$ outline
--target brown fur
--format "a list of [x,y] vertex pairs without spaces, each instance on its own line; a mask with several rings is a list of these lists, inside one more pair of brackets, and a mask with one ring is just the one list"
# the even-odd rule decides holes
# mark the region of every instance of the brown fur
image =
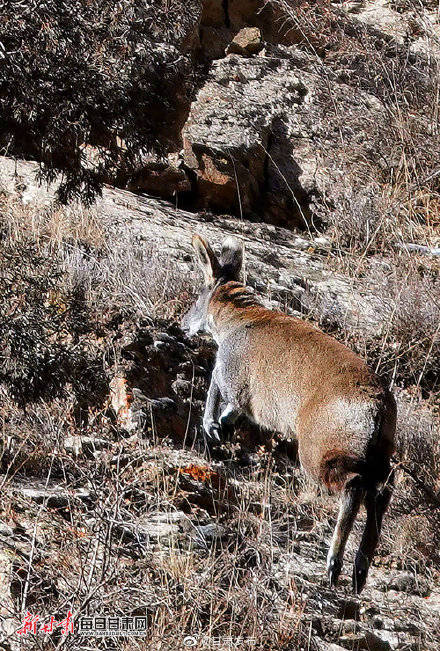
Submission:
[[[354,473],[371,474],[378,480],[386,478],[387,460],[393,451],[395,412],[394,399],[360,357],[341,343],[304,321],[264,307],[246,287],[237,282],[225,282],[214,289],[208,309],[218,332],[245,328],[249,331],[252,353],[249,362],[251,376],[256,379],[250,399],[252,415],[259,424],[266,425],[261,404],[275,396],[293,393],[299,397],[298,419],[294,425],[288,410],[276,415],[279,430],[286,434],[298,436],[300,457],[303,467],[316,479],[322,482],[331,490],[341,490],[346,482]],[[388,420],[388,427],[383,427],[379,422],[375,445],[365,439],[354,440],[351,431],[333,426],[332,401],[339,398],[350,404],[361,403],[371,404],[372,417],[378,422],[384,420],[375,415],[384,415]],[[384,461],[379,464],[374,450]]]
[[319,479],[327,488],[330,493],[341,490],[349,479],[357,474],[362,474],[366,469],[356,456],[349,456],[345,454],[343,450],[333,449],[324,454],[321,460]]
[[396,421],[396,406],[393,396],[361,358],[341,343],[304,321],[264,307],[248,289],[238,281],[244,252],[239,243],[229,238],[224,242],[221,256],[219,261],[208,243],[194,235],[193,242],[205,280],[205,287],[196,303],[184,319],[190,332],[209,330],[217,343],[218,350],[205,407],[203,426],[208,437],[220,439],[218,433],[224,424],[233,423],[242,412],[262,427],[297,439],[300,464],[309,474],[332,491],[341,491],[340,508],[327,559],[327,567],[330,584],[336,585],[341,569],[347,539],[362,501],[367,507],[367,518],[362,539],[354,561],[353,586],[358,593],[365,583],[368,571],[379,537],[382,520],[391,496],[390,458],[393,452]]

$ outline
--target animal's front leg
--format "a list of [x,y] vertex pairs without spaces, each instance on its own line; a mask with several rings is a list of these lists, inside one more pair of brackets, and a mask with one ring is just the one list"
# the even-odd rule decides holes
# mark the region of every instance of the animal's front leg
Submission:
[[213,372],[210,385],[208,392],[207,397],[203,419],[203,427],[208,439],[215,439],[220,441],[220,425],[217,419],[219,407],[222,399],[218,384],[215,376],[215,372]]
[[226,407],[223,410],[219,418],[219,422],[221,427],[233,426],[239,417],[241,412],[234,407],[231,403],[228,403]]

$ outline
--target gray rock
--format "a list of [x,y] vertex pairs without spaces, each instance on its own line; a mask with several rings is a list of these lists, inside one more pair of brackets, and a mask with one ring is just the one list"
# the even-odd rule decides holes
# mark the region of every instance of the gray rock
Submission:
[[405,643],[403,636],[399,636],[399,634],[391,631],[386,630],[382,630],[378,635],[384,642],[389,644],[392,649],[398,649],[401,643]]
[[179,533],[179,529],[177,525],[173,523],[167,522],[143,522],[142,524],[138,524],[136,528],[136,532],[142,536],[148,539],[153,538],[155,539],[168,538]]
[[24,484],[14,484],[9,487],[10,491],[21,496],[26,499],[32,500],[38,504],[43,504],[49,508],[62,508],[68,506],[71,499],[78,499],[83,501],[87,501],[91,498],[91,494],[90,490],[83,488],[69,490],[65,486],[52,483],[47,485],[39,482]]
[[367,32],[386,41],[392,42],[403,48],[407,47],[412,54],[419,55],[429,59],[440,59],[440,26],[437,12],[433,2],[430,7],[428,3],[408,3],[404,11],[397,11],[399,3],[389,0],[350,0],[340,4],[341,10],[346,13],[353,22],[364,27]]
[[194,529],[197,539],[205,543],[224,538],[227,533],[225,527],[214,522],[205,525],[195,526],[195,529]]
[[175,392],[177,394],[181,396],[187,397],[191,395],[192,389],[192,382],[179,378],[172,383],[172,388]]
[[80,436],[69,436],[64,439],[64,448],[67,452],[71,452],[78,456],[82,451],[82,445]]
[[349,633],[339,636],[338,643],[345,648],[350,649],[356,649],[368,651],[391,651],[392,648],[389,642],[370,630],[359,630],[359,626],[356,632]]
[[77,455],[82,452],[89,452],[93,453],[97,450],[102,450],[111,445],[111,442],[103,438],[86,436],[73,436],[69,437],[66,437],[64,441],[64,447],[66,451],[72,452]]
[[148,521],[152,523],[181,523],[186,521],[189,517],[182,511],[172,511],[170,512],[162,512],[148,515]]
[[429,593],[429,588],[425,580],[421,577],[416,577],[412,572],[400,572],[395,574],[385,583],[386,589],[399,591],[423,596],[427,596]]
[[11,537],[13,534],[13,530],[10,526],[5,523],[1,521],[0,522],[0,536]]
[[171,398],[165,397],[160,397],[162,398],[154,399],[149,399],[149,404],[150,404],[152,408],[160,410],[168,410],[174,407],[175,407],[175,402]]
[[173,344],[176,343],[176,337],[172,336],[165,332],[159,332],[156,334],[156,338],[159,342],[160,341]]
[[[246,58],[232,54],[224,59],[213,63],[208,79],[197,95],[183,131],[185,164],[195,172],[199,200],[201,204],[227,211],[247,214],[264,210],[266,220],[304,226],[308,219],[312,194],[333,192],[335,201],[339,191],[343,195],[340,141],[342,136],[346,147],[356,147],[359,154],[380,137],[385,121],[385,110],[376,98],[340,83],[333,83],[332,90],[334,101],[345,116],[342,134],[339,118],[330,111],[323,111],[324,91],[320,76],[296,66],[295,60],[261,56]],[[369,131],[368,143],[359,138],[358,133]]]
[[373,29],[386,38],[394,39],[399,44],[403,44],[410,31],[409,22],[403,15],[392,8],[393,3],[388,0],[352,0],[347,2],[341,3],[341,8],[345,11],[357,22],[368,27]]
[[167,342],[165,342],[161,340],[157,340],[153,342],[154,347],[159,350],[167,350],[168,346]]
[[385,635],[370,631],[365,631],[365,636],[366,648],[370,651],[387,651],[392,648],[390,642],[386,638],[386,633]]
[[186,524],[187,516],[181,511],[163,512],[149,515],[135,522],[126,522],[116,524],[117,528],[121,533],[123,537],[131,541],[135,541],[141,545],[151,546],[155,546],[159,544],[167,546],[175,542],[178,537],[182,537],[182,530]]

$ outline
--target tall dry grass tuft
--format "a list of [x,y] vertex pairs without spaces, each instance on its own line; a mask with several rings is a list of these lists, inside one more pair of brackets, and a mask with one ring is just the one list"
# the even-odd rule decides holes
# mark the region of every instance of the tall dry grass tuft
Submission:
[[[340,158],[342,193],[346,199],[334,205],[323,197],[317,198],[316,212],[321,222],[328,227],[334,245],[342,254],[364,255],[392,250],[395,246],[413,242],[429,246],[439,246],[440,192],[438,162],[440,155],[439,143],[440,85],[437,58],[410,50],[411,38],[404,44],[379,36],[334,3],[324,0],[313,2],[306,0],[271,0],[271,4],[277,9],[284,32],[291,30],[291,40],[308,51],[327,94],[327,105],[321,109],[332,116],[337,111],[333,87],[341,83],[368,93],[381,103],[387,115],[387,125],[379,140],[375,140],[374,125],[365,121],[362,134],[371,141],[371,150],[358,161],[356,151],[342,151]],[[422,2],[408,0],[405,10],[413,15],[414,39],[420,35],[415,24],[427,20]]]

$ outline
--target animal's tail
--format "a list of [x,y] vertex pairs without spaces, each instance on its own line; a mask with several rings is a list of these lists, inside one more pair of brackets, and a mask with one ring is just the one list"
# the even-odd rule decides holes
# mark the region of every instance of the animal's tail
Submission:
[[366,469],[366,463],[356,456],[348,454],[345,451],[334,449],[326,453],[321,462],[320,475],[320,479],[326,486],[330,492],[341,490],[348,481],[358,475],[363,476]]

